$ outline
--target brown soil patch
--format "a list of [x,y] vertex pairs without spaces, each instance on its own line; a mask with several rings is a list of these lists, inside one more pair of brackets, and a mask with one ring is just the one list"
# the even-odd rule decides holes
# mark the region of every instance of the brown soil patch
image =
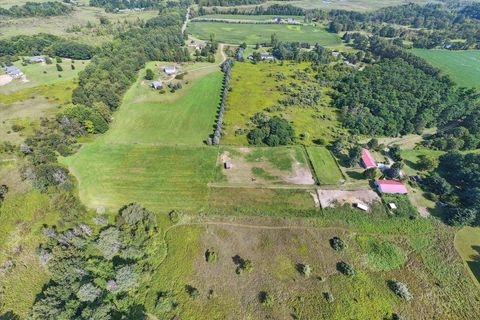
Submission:
[[363,203],[368,204],[376,201],[380,201],[378,194],[371,190],[346,191],[342,190],[324,190],[318,189],[317,191],[320,202],[322,208],[333,207],[337,205],[342,205],[347,203],[352,205],[356,203]]
[[3,86],[8,84],[14,79],[8,75],[0,75],[0,86]]

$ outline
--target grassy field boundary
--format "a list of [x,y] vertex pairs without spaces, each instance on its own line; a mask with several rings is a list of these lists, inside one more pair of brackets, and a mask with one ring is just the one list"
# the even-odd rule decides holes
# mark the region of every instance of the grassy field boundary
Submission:
[[313,175],[315,182],[316,185],[320,185],[320,184],[317,173],[313,164],[312,161],[311,157],[306,146],[302,144],[302,148],[306,156],[306,162],[309,168]]

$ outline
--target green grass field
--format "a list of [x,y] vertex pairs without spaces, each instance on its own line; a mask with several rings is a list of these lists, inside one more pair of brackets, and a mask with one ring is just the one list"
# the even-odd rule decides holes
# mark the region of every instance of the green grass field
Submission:
[[322,185],[334,185],[338,184],[343,177],[341,172],[331,153],[327,149],[323,147],[307,147],[308,156],[313,165],[318,182]]
[[[351,10],[356,11],[372,11],[383,7],[401,5],[406,3],[402,0],[336,0],[331,0],[327,1],[323,0],[295,0],[290,2],[292,5],[303,8],[308,9],[324,9],[328,10],[335,9]],[[409,2],[423,4],[430,2],[429,0],[414,0]]]
[[480,289],[480,228],[465,227],[459,231],[456,235],[455,240],[455,247],[461,256],[471,273],[473,280],[478,284]]
[[273,33],[275,33],[281,41],[292,41],[307,42],[311,44],[317,43],[326,46],[335,46],[341,44],[341,40],[339,36],[333,33],[329,33],[322,27],[294,25],[260,24],[238,24],[210,22],[194,22],[189,24],[187,32],[197,38],[205,40],[209,39],[211,34],[215,34],[215,39],[221,42],[235,44],[239,44],[245,42],[248,44],[252,44],[264,42],[269,42]]
[[429,63],[438,68],[448,75],[460,86],[480,88],[480,50],[471,50],[465,51],[461,50],[457,51],[451,50],[438,50],[414,49],[412,52],[428,61]]
[[[124,143],[129,144],[136,143],[170,145],[203,145],[203,141],[213,132],[214,120],[220,100],[220,89],[224,75],[219,71],[209,74],[197,80],[192,81],[187,84],[183,83],[183,88],[173,94],[169,92],[162,94],[150,88],[150,81],[143,81],[141,76],[125,95],[123,105],[115,115],[116,119],[105,137],[107,143]],[[154,68],[152,63],[148,66]]]
[[[223,14],[207,14],[209,15],[205,15],[199,16],[199,18],[204,19],[209,19],[207,18],[216,19],[240,20],[259,21],[270,21],[277,17],[276,15],[245,15]],[[304,18],[305,17],[301,16],[279,15],[281,16],[279,17],[286,18],[291,18],[303,23]]]
[[[266,108],[278,105],[278,100],[285,96],[276,87],[282,84],[288,85],[293,82],[301,84],[300,80],[292,78],[296,71],[308,68],[308,64],[294,64],[287,63],[283,65],[272,63],[263,63],[253,64],[247,62],[243,63],[236,63],[233,69],[230,85],[232,89],[228,96],[227,107],[224,118],[225,126],[221,144],[232,145],[248,145],[246,134],[236,134],[238,129],[251,130],[250,118],[256,113],[264,111]],[[297,135],[303,134],[306,138],[304,142],[308,144],[317,139],[324,139],[328,142],[339,126],[335,109],[328,107],[330,97],[324,92],[320,106],[315,107],[290,107],[283,111],[276,111],[268,112],[268,116],[281,115],[292,123]],[[285,79],[277,81],[272,75],[279,73],[285,74]]]

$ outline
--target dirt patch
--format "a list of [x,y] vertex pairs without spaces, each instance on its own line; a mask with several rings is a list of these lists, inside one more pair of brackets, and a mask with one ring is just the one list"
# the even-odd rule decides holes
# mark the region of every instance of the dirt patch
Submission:
[[0,75],[0,86],[3,86],[8,84],[14,79],[11,76],[7,75]]
[[333,207],[337,205],[342,205],[346,203],[353,205],[353,204],[360,203],[368,204],[373,202],[380,201],[378,194],[371,190],[346,191],[342,190],[324,190],[318,189],[317,191],[320,202],[322,208]]
[[298,162],[296,162],[293,167],[293,170],[292,175],[285,177],[284,180],[285,181],[292,184],[303,185],[312,185],[316,182],[315,181],[309,169],[304,167]]
[[27,83],[31,81],[25,76],[27,75],[22,75],[20,80],[24,83]]

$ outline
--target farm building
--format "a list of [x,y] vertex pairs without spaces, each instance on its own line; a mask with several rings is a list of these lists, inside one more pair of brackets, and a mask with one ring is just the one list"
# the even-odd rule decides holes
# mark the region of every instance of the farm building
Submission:
[[170,75],[171,74],[177,73],[175,72],[177,71],[175,66],[165,66],[163,69],[164,72]]
[[6,73],[7,74],[13,78],[17,78],[22,76],[23,74],[20,69],[14,66],[8,66],[3,68]]
[[362,203],[356,203],[355,206],[359,209],[363,211],[368,211],[369,207],[366,205]]
[[408,191],[406,187],[402,182],[394,180],[375,180],[375,185],[380,193],[395,193],[404,194],[408,193]]
[[361,160],[363,167],[367,169],[377,167],[377,165],[373,157],[369,151],[368,149],[363,148],[361,154]]
[[261,59],[264,60],[273,60],[274,58],[275,57],[271,54],[267,53],[261,53]]
[[227,169],[231,169],[233,167],[232,163],[228,162],[225,162],[224,164],[224,168]]
[[30,64],[31,63],[44,63],[46,61],[44,56],[35,56],[29,59]]
[[388,205],[389,209],[393,210],[397,209],[397,207],[395,203],[388,203]]
[[152,81],[151,87],[154,89],[160,89],[164,86],[163,85],[162,81],[154,81],[153,83]]

